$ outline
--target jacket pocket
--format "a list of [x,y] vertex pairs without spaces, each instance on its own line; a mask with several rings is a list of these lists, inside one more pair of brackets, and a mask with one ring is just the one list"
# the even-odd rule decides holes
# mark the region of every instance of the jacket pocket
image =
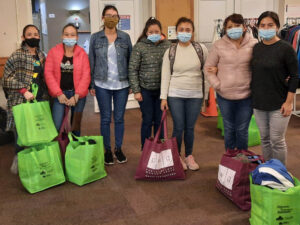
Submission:
[[102,57],[100,56],[104,57],[105,53],[104,55],[105,51],[105,47],[107,47],[103,44],[102,44],[98,43],[100,44],[96,44],[94,45],[96,56],[100,57],[98,56]]

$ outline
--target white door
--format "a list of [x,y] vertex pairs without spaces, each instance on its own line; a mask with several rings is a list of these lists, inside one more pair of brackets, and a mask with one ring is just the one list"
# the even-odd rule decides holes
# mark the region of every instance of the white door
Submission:
[[199,24],[198,29],[198,41],[203,42],[212,42],[213,38],[215,24],[215,20],[219,19],[223,19],[227,16],[226,9],[226,4],[227,4],[226,0],[222,0],[208,1],[199,0],[198,5],[198,11],[196,15],[198,14],[198,20]]
[[235,12],[238,13],[242,14],[244,18],[258,18],[260,14],[264,12],[265,11],[276,11],[275,6],[275,1],[273,0],[236,0],[235,3]]

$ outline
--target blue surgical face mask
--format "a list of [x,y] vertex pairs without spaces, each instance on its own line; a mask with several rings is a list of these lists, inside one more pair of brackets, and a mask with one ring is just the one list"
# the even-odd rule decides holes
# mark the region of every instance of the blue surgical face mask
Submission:
[[147,39],[154,43],[155,43],[160,40],[161,40],[161,35],[159,34],[152,34],[148,36]]
[[243,28],[239,27],[235,27],[237,28],[232,28],[227,30],[227,34],[230,39],[237,40],[242,37],[243,33]]
[[77,42],[77,40],[72,38],[64,38],[63,41],[63,43],[67,46],[71,47],[75,45]]
[[177,36],[178,40],[185,43],[189,41],[191,39],[192,35],[192,33],[184,32],[178,32]]
[[259,29],[259,36],[265,40],[267,40],[267,41],[272,39],[276,34],[276,29]]

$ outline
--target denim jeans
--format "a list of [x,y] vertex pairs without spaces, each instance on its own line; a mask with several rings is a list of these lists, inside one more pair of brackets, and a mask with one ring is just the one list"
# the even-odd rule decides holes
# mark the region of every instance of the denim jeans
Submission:
[[275,158],[279,160],[284,164],[286,164],[287,148],[285,137],[286,132],[289,121],[291,116],[285,117],[280,113],[280,110],[270,111],[266,111],[254,109],[254,111],[256,122],[260,131],[262,151],[265,161]]
[[146,137],[147,138],[151,137],[152,131],[152,127],[154,127],[154,133],[153,137],[155,135],[159,127],[162,114],[162,112],[160,108],[160,90],[149,90],[142,88],[141,87],[141,92],[143,100],[143,101],[139,102],[141,113],[142,111],[142,117],[141,136],[141,140],[142,148],[143,148]]
[[224,98],[217,94],[217,99],[220,110],[223,118],[224,130],[225,149],[234,149],[236,148],[242,150],[248,150],[248,131],[249,125],[253,112],[251,104],[251,97],[245,99],[239,100],[228,100]]
[[[65,107],[67,105],[59,103],[58,99],[56,97],[53,102],[52,113],[53,120],[56,128],[58,131],[59,132],[61,125],[63,120]],[[71,107],[71,122],[72,124],[72,120],[74,113],[75,112],[83,112],[86,100],[86,97],[82,98],[80,98],[77,103],[74,107]],[[74,91],[68,91],[70,90],[66,91],[62,91],[69,100],[73,95],[74,97]],[[73,131],[72,131],[76,136],[80,136],[80,130],[75,130]]]
[[184,131],[185,156],[187,157],[192,154],[193,149],[194,137],[194,127],[201,109],[202,103],[202,98],[188,98],[168,97],[168,103],[173,120],[173,137],[176,137],[178,146],[179,153],[181,152],[182,136]]
[[105,150],[111,150],[110,135],[110,127],[112,112],[112,99],[114,106],[114,110],[113,114],[114,118],[115,144],[115,148],[121,148],[123,140],[124,134],[124,116],[129,92],[129,88],[126,88],[118,90],[111,90],[105,89],[95,86],[97,100],[100,112],[101,119],[100,130],[104,140],[104,144]]

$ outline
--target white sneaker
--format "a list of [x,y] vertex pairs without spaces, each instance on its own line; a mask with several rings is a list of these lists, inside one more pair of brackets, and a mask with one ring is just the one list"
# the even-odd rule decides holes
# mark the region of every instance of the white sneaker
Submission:
[[185,158],[185,162],[187,166],[190,170],[197,170],[199,169],[199,165],[195,162],[194,157],[191,155],[189,155],[189,156]]
[[11,166],[10,169],[11,173],[15,174],[16,176],[18,173],[18,159],[17,155],[15,155]]

